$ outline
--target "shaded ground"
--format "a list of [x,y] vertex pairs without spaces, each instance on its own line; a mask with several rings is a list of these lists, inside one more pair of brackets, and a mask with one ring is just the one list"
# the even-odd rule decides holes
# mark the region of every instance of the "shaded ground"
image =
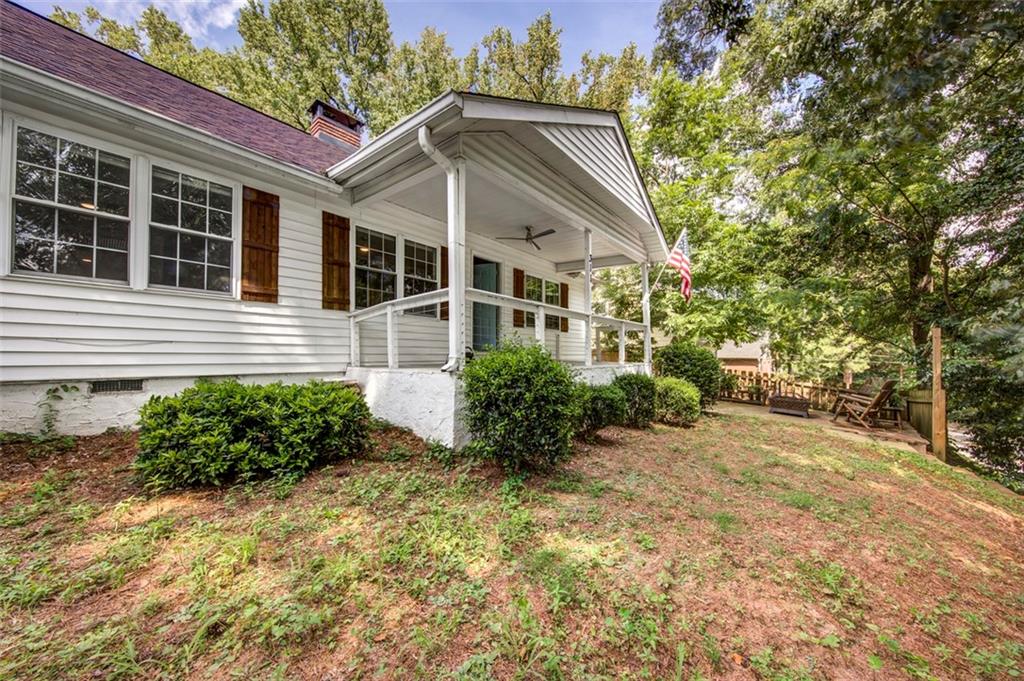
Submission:
[[445,471],[414,438],[394,431],[383,433],[371,459],[321,470],[295,486],[268,484],[148,498],[131,476],[132,436],[89,437],[69,452],[47,458],[22,445],[4,447],[0,462],[0,678],[392,678],[767,679],[1010,678],[1024,669],[1024,499],[979,478],[912,453],[845,439],[808,423],[732,415],[702,419],[695,429],[606,430],[600,443],[579,446],[575,459],[560,472],[511,483],[489,466]]

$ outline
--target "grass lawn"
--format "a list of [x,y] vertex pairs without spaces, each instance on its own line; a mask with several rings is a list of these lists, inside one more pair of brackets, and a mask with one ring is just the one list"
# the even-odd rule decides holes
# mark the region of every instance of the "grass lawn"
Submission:
[[557,473],[509,482],[492,466],[444,470],[415,438],[398,431],[381,431],[370,459],[323,469],[293,486],[276,483],[148,497],[132,476],[133,437],[119,434],[83,439],[70,451],[47,457],[23,445],[5,445],[0,466],[0,679],[28,678],[593,679],[756,679],[1011,678],[1024,671],[1024,499],[964,471],[947,468],[923,456],[852,442],[800,422],[730,416],[703,419],[694,429],[606,430],[598,443],[578,446],[575,458]]

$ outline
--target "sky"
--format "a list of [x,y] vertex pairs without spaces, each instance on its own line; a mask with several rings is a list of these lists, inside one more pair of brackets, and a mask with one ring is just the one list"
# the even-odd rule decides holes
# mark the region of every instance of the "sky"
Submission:
[[[655,22],[658,6],[657,0],[582,1],[512,2],[501,0],[480,0],[448,2],[413,0],[385,0],[395,42],[414,41],[425,26],[433,26],[446,33],[456,53],[461,56],[496,25],[509,26],[518,40],[525,38],[526,27],[538,16],[550,9],[555,26],[562,28],[563,67],[573,71],[585,51],[617,53],[630,42],[636,42],[642,54],[649,56],[656,37]],[[148,4],[155,4],[183,26],[199,46],[212,46],[220,50],[238,43],[235,27],[239,10],[246,0],[106,0],[14,0],[41,14],[48,15],[56,3],[69,10],[80,10],[91,3],[104,14],[125,21],[134,20]]]

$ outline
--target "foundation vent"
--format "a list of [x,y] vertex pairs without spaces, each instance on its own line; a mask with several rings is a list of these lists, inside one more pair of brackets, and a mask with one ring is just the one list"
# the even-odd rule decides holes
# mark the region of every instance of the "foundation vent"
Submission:
[[119,379],[115,380],[106,380],[90,382],[90,393],[96,394],[101,393],[128,392],[139,392],[143,390],[143,379]]

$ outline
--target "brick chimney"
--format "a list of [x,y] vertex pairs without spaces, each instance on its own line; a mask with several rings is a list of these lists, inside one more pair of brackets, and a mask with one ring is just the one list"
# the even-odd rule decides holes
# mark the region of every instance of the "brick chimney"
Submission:
[[309,133],[314,137],[323,141],[352,149],[358,149],[361,145],[364,123],[352,114],[322,101],[318,99],[307,110],[310,115],[310,122]]

